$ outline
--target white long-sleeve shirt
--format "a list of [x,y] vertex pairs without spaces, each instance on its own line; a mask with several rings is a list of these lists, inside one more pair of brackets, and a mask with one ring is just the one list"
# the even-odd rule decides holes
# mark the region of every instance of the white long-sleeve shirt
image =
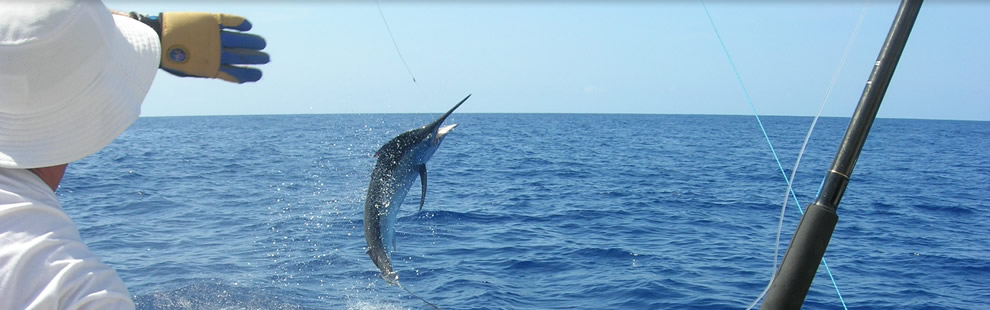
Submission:
[[102,263],[99,257],[90,252],[81,239],[77,228],[61,207],[53,191],[37,176],[28,170],[0,168],[0,309],[134,309],[134,304],[121,279],[114,270]]

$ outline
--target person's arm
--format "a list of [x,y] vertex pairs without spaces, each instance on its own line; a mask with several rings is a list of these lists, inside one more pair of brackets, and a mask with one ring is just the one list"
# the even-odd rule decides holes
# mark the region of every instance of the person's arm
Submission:
[[258,35],[244,33],[252,28],[252,24],[242,16],[218,13],[182,12],[164,12],[157,15],[146,15],[133,12],[127,13],[111,10],[112,14],[127,16],[142,22],[155,30],[161,39],[162,51],[160,68],[179,77],[195,77],[216,78],[235,83],[256,82],[263,76],[259,69],[242,65],[253,65],[269,63],[269,54],[261,51],[266,47],[266,41]]

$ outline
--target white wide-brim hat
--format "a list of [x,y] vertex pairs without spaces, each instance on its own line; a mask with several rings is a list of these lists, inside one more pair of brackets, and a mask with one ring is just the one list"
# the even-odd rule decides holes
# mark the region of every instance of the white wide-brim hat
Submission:
[[114,15],[98,0],[15,0],[0,2],[0,168],[32,168],[52,166],[72,162],[94,153],[106,146],[136,120],[140,112],[140,106],[150,86],[159,65],[160,43],[158,35],[151,27],[127,17]]

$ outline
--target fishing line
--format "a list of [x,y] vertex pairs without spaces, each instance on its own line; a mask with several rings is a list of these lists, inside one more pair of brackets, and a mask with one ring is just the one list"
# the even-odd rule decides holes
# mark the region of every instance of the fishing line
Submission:
[[[753,112],[782,174],[787,185],[779,219],[774,252],[774,266],[770,281],[758,297],[746,309],[751,309],[764,297],[777,273],[777,265],[779,257],[780,236],[784,217],[789,195],[793,197],[802,216],[804,212],[801,207],[792,185],[801,159],[825,104],[842,68],[861,25],[870,0],[866,0],[853,34],[848,43],[838,66],[828,87],[799,152],[790,176],[787,176],[773,147],[752,101],[724,43],[703,0],[699,0],[702,5],[714,31],[744,93],[745,97]],[[824,257],[822,261],[844,309],[848,309],[840,293],[836,282]]]
[[[800,149],[789,179],[787,190],[785,193],[782,206],[781,223],[783,218],[783,210],[786,209],[788,202],[788,193],[792,191],[792,185],[801,160],[819,118],[835,84],[841,72],[848,55],[860,29],[869,5],[869,0],[866,0],[859,16],[857,23],[844,51],[839,63],[826,90],[825,94],[819,106]],[[825,257],[823,255],[822,262],[837,294],[843,309],[848,310],[847,306],[842,296]],[[802,216],[804,213],[803,209],[795,196],[795,204]],[[755,303],[765,296],[766,290],[753,302]],[[778,227],[778,236],[777,240],[779,248],[780,227]],[[823,176],[819,189],[819,193],[825,180]]]
[[[416,78],[410,67],[404,57],[396,41],[382,9],[379,0],[376,0],[375,2],[382,21],[384,24],[390,39],[401,61],[414,84],[422,97],[426,100],[426,96],[422,89],[417,82]],[[435,304],[430,302],[414,293],[396,281],[396,285],[410,295],[422,301],[433,308],[439,310],[443,310]]]
[[379,12],[382,20],[386,28],[387,32],[400,59],[411,78],[413,83],[416,84],[416,78],[403,56],[395,39],[381,7],[379,0],[376,0],[376,5]]
[[[382,21],[385,26],[390,39],[396,51],[398,56],[411,79],[413,83],[416,87],[422,98],[425,102],[430,102],[429,98],[423,90],[418,83],[416,78],[413,72],[404,57],[395,39],[388,22],[384,14],[379,0],[375,0],[376,5]],[[429,113],[432,115],[435,113]]]
[[398,282],[396,282],[396,285],[414,297],[419,299],[428,305],[438,310],[443,310],[435,304],[432,303],[428,301],[412,292]]
[[[785,180],[789,184],[788,178],[771,142],[769,136],[764,127],[754,104],[728,51],[707,8],[705,4],[704,0],[699,0],[703,7],[710,23],[734,73],[738,83],[744,93],[745,99],[752,111],[770,149],[773,157],[779,168]],[[779,253],[779,241],[783,218],[784,210],[781,210],[780,222],[778,224],[778,231],[775,244],[773,266],[771,280],[776,276]],[[761,293],[759,298],[747,307],[747,310],[752,309],[758,301],[769,290],[769,283]],[[794,198],[797,199],[795,193]]]

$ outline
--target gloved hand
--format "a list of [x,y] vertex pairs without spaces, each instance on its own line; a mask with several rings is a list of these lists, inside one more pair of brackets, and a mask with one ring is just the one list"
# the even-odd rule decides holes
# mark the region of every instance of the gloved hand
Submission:
[[[131,16],[149,25],[159,33],[162,46],[162,52],[160,68],[175,75],[183,77],[191,76],[196,77],[217,78],[236,83],[253,82],[259,80],[263,74],[256,68],[235,65],[254,64],[264,64],[269,62],[269,55],[260,51],[266,47],[266,41],[259,36],[242,32],[251,30],[252,24],[241,16],[217,13],[181,12],[164,12],[157,16],[142,16],[131,12]],[[223,29],[231,29],[239,31],[227,31]]]

